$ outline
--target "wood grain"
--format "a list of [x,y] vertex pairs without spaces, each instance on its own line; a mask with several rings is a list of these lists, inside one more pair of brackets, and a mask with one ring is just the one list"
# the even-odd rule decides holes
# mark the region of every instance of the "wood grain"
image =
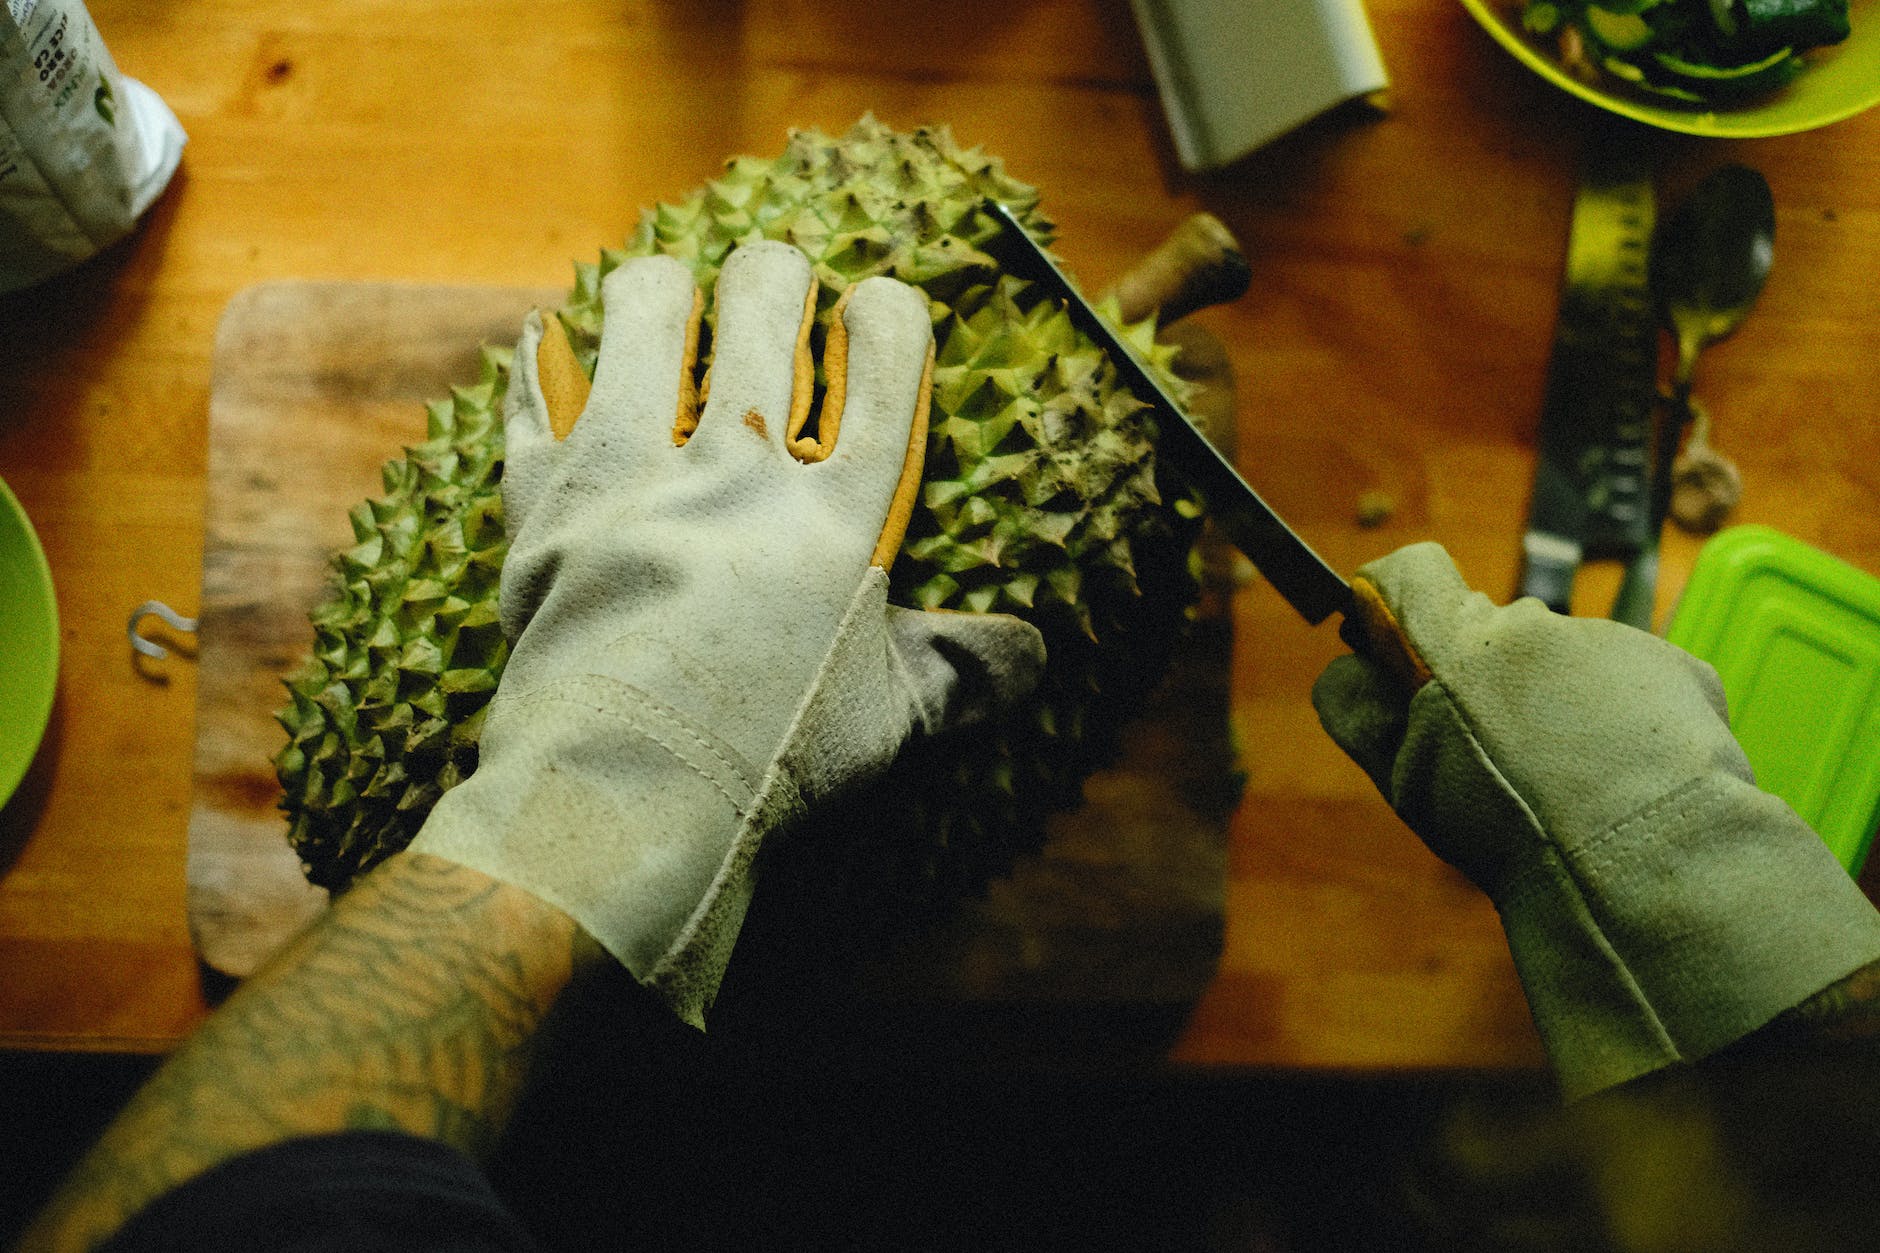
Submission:
[[[41,530],[60,595],[64,656],[55,730],[26,790],[0,817],[0,1043],[165,1048],[204,1012],[185,920],[185,854],[197,678],[188,660],[137,670],[121,635],[128,608],[154,595],[190,611],[200,585],[211,357],[216,319],[241,288],[286,278],[551,287],[567,282],[568,263],[626,235],[640,207],[690,189],[732,152],[776,152],[788,126],[842,127],[868,109],[898,127],[943,120],[1045,190],[1073,270],[1107,279],[1196,208],[1215,212],[1247,243],[1255,285],[1235,306],[1200,315],[1229,347],[1240,383],[1241,467],[1342,570],[1414,539],[1440,539],[1480,587],[1511,592],[1578,149],[1597,116],[1515,63],[1451,0],[1366,0],[1398,102],[1386,119],[1344,112],[1204,178],[1178,171],[1125,0],[964,1],[938,27],[924,8],[780,0],[669,5],[643,0],[415,0],[406,4],[95,0],[89,5],[119,64],[169,100],[191,135],[182,177],[134,239],[78,272],[0,302],[0,470]],[[1219,973],[1174,1055],[1195,1064],[1420,1067],[1534,1066],[1540,1057],[1491,910],[1417,843],[1317,729],[1306,700],[1313,674],[1338,648],[1254,585],[1235,604],[1234,714],[1253,778],[1232,830],[1226,946]],[[1651,144],[1672,194],[1716,163],[1739,159],[1764,171],[1778,201],[1777,261],[1762,302],[1738,335],[1706,355],[1700,388],[1748,482],[1740,517],[1784,529],[1872,572],[1880,555],[1880,111],[1811,134],[1723,144],[1621,131],[1619,142]],[[1667,543],[1661,612],[1681,588],[1698,543],[1675,532]],[[1388,524],[1361,528],[1354,501],[1367,488],[1396,498]],[[1616,570],[1588,574],[1583,608],[1609,603]]]
[[326,893],[307,884],[288,844],[271,759],[284,740],[271,715],[283,702],[282,681],[312,646],[307,612],[327,595],[330,553],[352,541],[346,509],[381,490],[377,467],[424,437],[423,402],[475,378],[479,346],[511,340],[529,308],[559,302],[561,291],[288,281],[245,289],[232,300],[218,327],[210,403],[209,476],[199,638],[195,786],[190,816],[187,871],[189,927],[197,952],[210,968],[229,976],[245,976],[325,907]]

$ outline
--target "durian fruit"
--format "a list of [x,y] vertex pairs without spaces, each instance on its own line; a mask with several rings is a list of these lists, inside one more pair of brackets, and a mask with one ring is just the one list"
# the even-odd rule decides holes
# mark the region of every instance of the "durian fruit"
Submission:
[[[887,273],[924,289],[934,317],[938,353],[923,495],[892,573],[893,598],[905,606],[1019,613],[1046,635],[1049,663],[1040,691],[1003,725],[913,747],[837,828],[866,823],[847,860],[819,860],[824,886],[863,882],[914,903],[973,888],[1041,839],[1045,814],[1074,802],[1136,698],[1155,682],[1195,593],[1188,557],[1199,526],[1199,502],[1156,465],[1151,411],[1117,382],[1109,361],[1054,305],[1003,273],[983,249],[999,229],[977,206],[989,194],[1012,206],[1042,239],[1051,235],[1034,189],[1008,176],[995,158],[958,145],[945,128],[898,133],[867,117],[840,138],[798,131],[775,160],[740,157],[688,198],[647,211],[626,247],[576,267],[576,286],[559,315],[590,375],[602,329],[601,278],[628,257],[663,252],[688,262],[706,293],[733,245],[761,237],[788,240],[809,255],[821,281],[820,316],[858,279]],[[495,607],[504,546],[500,485],[506,352],[487,351],[480,378],[430,406],[427,439],[384,467],[384,495],[352,510],[355,545],[335,555],[332,598],[313,612],[313,654],[287,681],[291,702],[277,715],[290,740],[275,759],[292,841],[312,882],[335,890],[409,842],[438,796],[473,771],[483,712],[507,654]],[[1143,355],[1162,368],[1168,360],[1148,320],[1126,329]]]

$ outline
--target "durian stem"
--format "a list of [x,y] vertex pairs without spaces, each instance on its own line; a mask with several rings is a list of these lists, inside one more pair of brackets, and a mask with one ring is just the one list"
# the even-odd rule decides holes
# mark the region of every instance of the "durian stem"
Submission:
[[1156,313],[1164,326],[1200,309],[1237,299],[1250,284],[1250,270],[1236,238],[1225,224],[1209,213],[1193,214],[1119,280],[1113,291],[1124,322],[1135,322]]
[[[1157,340],[1179,348],[1171,364],[1172,371],[1190,386],[1184,408],[1208,438],[1232,461],[1235,445],[1235,382],[1231,357],[1219,340],[1203,325],[1177,323],[1190,312],[1238,298],[1249,286],[1250,270],[1230,229],[1211,214],[1193,214],[1120,280],[1113,291],[1123,321],[1134,322],[1154,316],[1160,324]],[[1202,535],[1197,546],[1202,568],[1202,596],[1194,612],[1199,619],[1224,616],[1232,589],[1244,580],[1245,559],[1211,529]]]

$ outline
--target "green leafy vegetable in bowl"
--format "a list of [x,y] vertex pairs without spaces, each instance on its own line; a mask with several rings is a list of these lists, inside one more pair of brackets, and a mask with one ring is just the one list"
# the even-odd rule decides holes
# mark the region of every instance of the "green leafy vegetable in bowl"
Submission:
[[1557,42],[1563,67],[1585,81],[1618,80],[1647,93],[1695,105],[1725,104],[1779,89],[1805,70],[1804,51],[1843,42],[1851,32],[1846,0],[1520,0],[1521,23],[1530,34]]

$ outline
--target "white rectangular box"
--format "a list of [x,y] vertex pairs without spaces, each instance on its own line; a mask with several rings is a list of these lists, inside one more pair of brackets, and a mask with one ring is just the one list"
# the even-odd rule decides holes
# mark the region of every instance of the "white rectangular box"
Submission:
[[1132,0],[1182,164],[1193,171],[1229,163],[1340,102],[1384,89],[1388,79],[1361,0]]

